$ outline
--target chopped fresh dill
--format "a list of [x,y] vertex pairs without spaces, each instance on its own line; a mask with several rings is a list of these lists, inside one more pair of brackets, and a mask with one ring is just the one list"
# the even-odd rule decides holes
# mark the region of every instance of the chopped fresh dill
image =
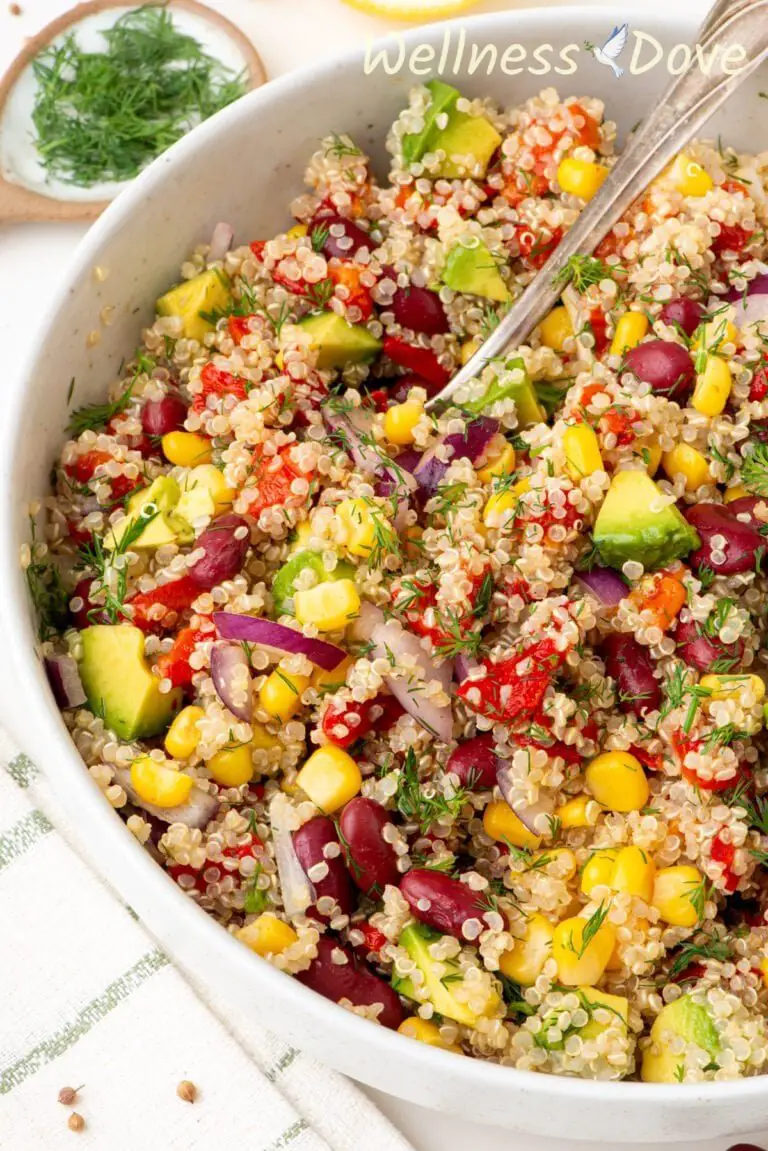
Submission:
[[768,496],[768,444],[755,443],[751,452],[743,461],[741,469],[741,479],[744,485],[753,493],[760,496]]
[[179,30],[166,7],[148,5],[125,13],[100,33],[106,43],[102,51],[87,51],[80,46],[76,33],[70,32],[39,54],[32,64],[37,90],[33,114],[36,148],[48,176],[83,188],[105,181],[123,181],[131,178],[196,125],[244,94],[247,82],[206,52],[197,40]]
[[68,430],[73,436],[77,437],[87,430],[97,430],[104,427],[115,417],[125,411],[129,404],[138,378],[142,374],[152,372],[156,365],[152,358],[141,352],[137,356],[135,369],[132,378],[125,389],[116,401],[103,404],[94,404],[81,406],[71,413]]
[[702,959],[713,959],[723,962],[727,961],[731,953],[731,946],[726,940],[718,939],[709,939],[701,943],[686,942],[682,944],[674,959],[669,971],[669,977],[673,979],[684,972],[692,963]]
[[114,549],[105,549],[101,538],[95,535],[92,541],[80,548],[80,566],[94,570],[94,576],[88,598],[95,601],[97,596],[104,594],[104,604],[89,611],[89,618],[93,615],[95,622],[103,613],[112,624],[118,623],[120,618],[128,616],[124,606],[127,589],[128,564],[115,565],[115,559],[126,554],[148,526],[160,513],[154,504],[148,503],[141,510],[139,514],[128,523]]
[[442,820],[450,822],[457,817],[466,800],[466,791],[460,787],[450,795],[446,795],[440,791],[430,782],[423,784],[419,777],[418,766],[415,753],[409,748],[404,759],[397,782],[397,790],[394,797],[396,806],[406,820],[418,823],[423,834],[427,833],[434,824]]
[[36,526],[34,518],[30,517],[30,540],[31,559],[26,569],[27,584],[37,620],[39,638],[43,642],[58,634],[66,627],[69,596],[63,584],[59,569],[49,557],[37,558],[38,546],[36,538]]
[[553,286],[563,288],[570,283],[578,293],[583,293],[591,286],[599,283],[604,280],[615,280],[615,272],[624,270],[618,265],[609,265],[595,256],[574,254],[567,262],[553,280]]

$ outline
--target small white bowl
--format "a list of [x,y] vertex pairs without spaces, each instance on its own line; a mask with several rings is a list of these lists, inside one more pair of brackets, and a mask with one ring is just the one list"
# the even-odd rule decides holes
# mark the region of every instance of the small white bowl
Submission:
[[[5,402],[0,453],[0,612],[5,650],[3,721],[46,772],[98,868],[145,921],[179,965],[201,980],[230,990],[233,1013],[242,1001],[259,1002],[266,1024],[341,1071],[385,1091],[426,1106],[547,1136],[622,1142],[677,1141],[732,1135],[768,1125],[768,1078],[758,1078],[727,1084],[672,1086],[591,1082],[522,1072],[436,1050],[370,1024],[337,1007],[252,955],[186,898],[138,844],[98,792],[71,743],[34,652],[35,635],[19,559],[20,548],[28,539],[27,504],[48,490],[49,467],[61,448],[68,414],[67,387],[75,377],[75,404],[101,400],[123,357],[135,349],[142,324],[151,320],[153,301],[174,278],[187,252],[221,219],[232,223],[241,242],[268,236],[287,226],[289,200],[300,191],[304,166],[319,137],[332,130],[349,131],[385,174],[384,138],[411,85],[424,76],[364,74],[362,54],[355,53],[285,77],[258,90],[192,132],[156,162],[106,211],[81,245],[52,308],[41,325],[20,387]],[[648,109],[669,78],[662,64],[639,75],[628,72],[619,80],[585,53],[583,41],[604,42],[616,18],[610,9],[577,7],[516,11],[410,31],[403,40],[408,48],[430,44],[447,62],[444,78],[472,94],[489,94],[512,105],[552,83],[565,94],[600,95],[624,134]],[[486,74],[487,62],[469,76],[470,44],[523,45],[535,68],[534,48],[551,43],[555,51],[540,56],[553,61],[560,48],[573,44],[579,67],[575,75]],[[766,145],[766,105],[757,92],[768,85],[763,74],[744,87],[710,132],[754,152]],[[678,12],[646,14],[641,6],[621,6],[620,19],[670,48],[695,38],[695,19]],[[463,28],[466,39],[463,62],[454,75],[452,68]],[[99,316],[106,305],[114,309],[111,326],[103,326]]]

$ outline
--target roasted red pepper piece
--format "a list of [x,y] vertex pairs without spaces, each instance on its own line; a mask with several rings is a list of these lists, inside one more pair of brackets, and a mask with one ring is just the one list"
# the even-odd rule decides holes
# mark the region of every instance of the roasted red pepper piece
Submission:
[[731,870],[735,855],[735,849],[733,845],[724,841],[718,833],[713,839],[710,852],[712,860],[721,863],[723,867],[722,883],[726,892],[732,893],[737,889],[740,877]]
[[[132,610],[132,623],[146,632],[157,632],[167,630],[176,626],[179,614],[190,608],[194,600],[203,593],[198,584],[187,575],[180,579],[157,587],[149,592],[139,593],[127,602]],[[162,605],[166,610],[166,614],[155,619],[154,610],[158,605]]]
[[443,387],[450,378],[451,372],[441,365],[435,352],[428,348],[416,347],[394,336],[385,336],[383,343],[382,353],[395,363],[409,371],[419,375],[437,390]]
[[157,668],[162,678],[169,678],[174,687],[187,687],[191,684],[194,671],[190,665],[189,660],[195,649],[197,642],[206,637],[198,628],[186,627],[177,632],[173,646],[169,651],[161,654],[157,661]]
[[511,723],[524,718],[532,719],[539,710],[547,689],[568,653],[557,649],[553,640],[545,639],[532,645],[522,652],[498,663],[486,659],[481,662],[488,672],[484,680],[469,679],[457,688],[457,693],[475,711],[497,721]]

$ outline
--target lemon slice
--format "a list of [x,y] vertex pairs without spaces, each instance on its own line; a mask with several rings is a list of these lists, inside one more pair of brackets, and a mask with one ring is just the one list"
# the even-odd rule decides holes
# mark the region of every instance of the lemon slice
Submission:
[[440,17],[452,16],[475,5],[479,0],[345,0],[348,4],[371,15],[384,16],[398,19],[419,20],[423,21]]

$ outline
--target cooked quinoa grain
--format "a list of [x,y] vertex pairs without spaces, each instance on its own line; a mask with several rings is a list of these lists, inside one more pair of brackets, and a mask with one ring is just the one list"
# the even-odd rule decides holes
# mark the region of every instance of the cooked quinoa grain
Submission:
[[[32,511],[35,531],[22,559],[40,618],[41,651],[74,741],[96,786],[184,893],[257,955],[358,1015],[455,1052],[527,1070],[597,1079],[694,1083],[762,1074],[768,1061],[768,811],[764,724],[768,509],[768,312],[765,301],[768,159],[697,142],[648,188],[592,255],[571,260],[559,304],[521,347],[488,364],[447,409],[427,412],[424,405],[482,343],[576,219],[585,202],[572,192],[613,165],[615,129],[599,100],[547,91],[509,110],[435,84],[417,88],[387,137],[392,169],[381,184],[355,142],[342,133],[321,141],[286,232],[232,246],[226,225],[189,255],[133,359],[102,405],[76,410],[55,469],[55,492]],[[176,1092],[191,1103],[195,1086],[184,1081]]]

